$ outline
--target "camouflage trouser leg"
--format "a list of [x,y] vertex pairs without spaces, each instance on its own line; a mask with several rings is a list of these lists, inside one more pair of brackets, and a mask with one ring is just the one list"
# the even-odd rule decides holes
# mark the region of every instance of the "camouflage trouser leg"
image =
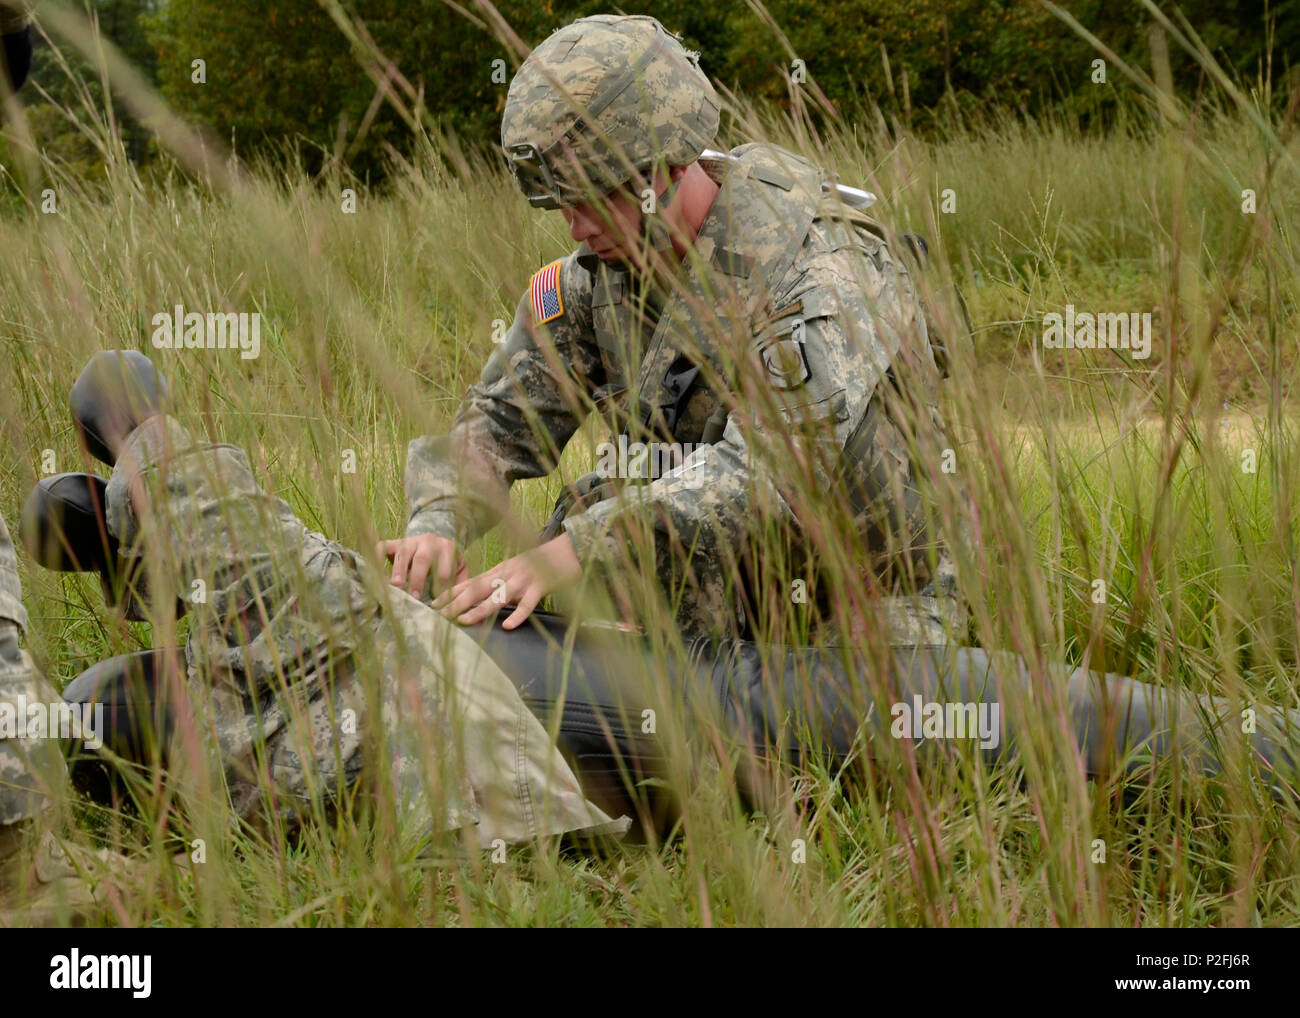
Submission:
[[948,644],[961,644],[966,630],[967,613],[959,598],[923,594],[910,597],[889,597],[880,602],[890,646],[940,646]]
[[729,574],[735,576],[735,570],[713,556],[696,551],[685,564],[661,549],[656,554],[656,573],[661,587],[674,607],[676,625],[687,636],[692,637],[707,635],[744,636],[747,624],[743,606],[734,589],[729,589],[726,581]]
[[30,739],[17,737],[25,732],[26,719],[23,704],[52,702],[57,700],[28,656],[19,646],[19,634],[26,621],[26,613],[22,606],[14,549],[4,520],[0,517],[0,829],[40,815],[49,803],[49,790],[63,781],[63,759],[56,741],[50,738]]
[[[877,413],[860,453],[870,467],[853,497],[859,548],[836,556],[840,575],[856,568],[873,581],[867,586],[896,592],[873,598],[870,618],[837,619],[839,607],[820,587],[818,558],[832,553],[810,547],[806,527],[787,505],[768,530],[781,535],[769,549],[751,547],[746,553],[705,544],[686,548],[662,526],[655,532],[653,568],[657,587],[672,610],[677,628],[688,637],[754,640],[773,629],[761,619],[746,618],[746,603],[769,621],[790,609],[792,580],[806,580],[806,603],[820,643],[837,642],[842,629],[895,646],[931,646],[965,642],[968,609],[958,590],[951,546],[935,536],[897,428]],[[592,579],[628,611],[644,610],[626,595],[637,582],[640,566],[629,557],[624,563],[597,562]],[[916,594],[897,593],[913,588]]]
[[957,588],[954,564],[950,553],[945,548],[940,554],[934,578],[914,596],[900,595],[881,599],[882,621],[889,635],[887,640],[891,646],[924,646],[959,645],[966,643],[970,609]]

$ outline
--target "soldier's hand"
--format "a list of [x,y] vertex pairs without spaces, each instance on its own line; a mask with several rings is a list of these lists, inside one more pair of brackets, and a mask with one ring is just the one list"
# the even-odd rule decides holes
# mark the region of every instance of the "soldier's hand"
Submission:
[[508,631],[523,623],[546,594],[581,578],[582,568],[570,537],[565,533],[527,552],[504,561],[494,568],[475,577],[463,580],[434,600],[433,607],[463,625],[474,625],[493,615],[504,605],[511,604],[518,606],[502,625]]
[[428,580],[433,579],[435,592],[444,591],[451,584],[469,578],[468,566],[453,541],[447,538],[433,535],[422,535],[380,542],[376,553],[393,563],[390,583],[421,599],[424,594]]

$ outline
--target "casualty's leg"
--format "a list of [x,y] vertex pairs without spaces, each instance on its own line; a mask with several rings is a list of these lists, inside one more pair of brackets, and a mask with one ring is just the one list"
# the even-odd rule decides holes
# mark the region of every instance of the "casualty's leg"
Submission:
[[[699,641],[688,660],[675,662],[667,689],[691,710],[690,725],[721,708],[721,730],[751,752],[757,764],[778,759],[803,764],[811,754],[842,764],[856,748],[871,753],[872,743],[925,731],[922,717],[911,717],[926,704],[968,704],[977,709],[961,715],[989,761],[1012,758],[1021,737],[1011,692],[1029,709],[1049,709],[1048,679],[1063,698],[1087,775],[1100,776],[1119,770],[1125,778],[1140,778],[1147,766],[1178,753],[1189,768],[1217,775],[1240,727],[1241,715],[1224,700],[1167,690],[1130,678],[1051,664],[1048,675],[1036,675],[1018,655],[967,648],[893,648],[878,661],[866,658],[846,670],[840,651]],[[569,620],[536,612],[527,625],[510,632],[495,627],[478,638],[538,716],[558,729],[560,744],[573,760],[589,797],[624,796],[647,830],[667,831],[676,807],[661,784],[674,778],[665,728],[674,712],[661,708],[658,734],[644,735],[642,712],[646,706],[664,707],[636,677],[667,666],[649,640],[637,634],[583,625],[573,634]],[[1243,735],[1273,792],[1285,791],[1296,763],[1300,713],[1259,705],[1254,731]],[[126,672],[110,661],[70,684],[65,694],[80,703],[98,694],[111,704],[127,699],[99,670]],[[892,705],[906,705],[908,723],[897,733]],[[980,708],[999,707],[984,716],[993,726],[981,731]],[[882,691],[881,707],[872,700],[872,686]]]
[[[808,749],[845,759],[863,729],[873,740],[924,736],[923,712],[931,703],[965,728],[965,739],[978,738],[989,761],[1009,757],[1026,736],[1021,719],[1031,716],[1051,720],[1053,697],[1062,697],[1087,775],[1102,776],[1119,770],[1131,779],[1155,763],[1177,754],[1190,769],[1217,776],[1241,738],[1274,794],[1296,795],[1295,777],[1300,766],[1300,712],[1265,704],[1239,704],[1182,689],[1168,689],[1130,677],[1052,663],[1038,673],[1019,655],[965,647],[893,648],[883,659],[889,673],[873,684],[868,675],[877,663],[869,652],[850,669],[837,649],[763,648],[753,644],[734,643],[720,647],[709,678],[734,727],[750,745],[774,747],[781,756],[800,759]],[[821,737],[809,748],[797,733],[806,725]],[[986,738],[971,729],[982,717],[995,728]]]

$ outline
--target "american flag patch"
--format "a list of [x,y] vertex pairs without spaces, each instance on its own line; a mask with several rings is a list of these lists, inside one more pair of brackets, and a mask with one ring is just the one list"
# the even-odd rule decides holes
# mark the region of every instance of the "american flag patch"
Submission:
[[530,293],[534,322],[540,325],[561,316],[564,312],[560,288],[560,277],[561,261],[556,261],[533,274],[530,285]]

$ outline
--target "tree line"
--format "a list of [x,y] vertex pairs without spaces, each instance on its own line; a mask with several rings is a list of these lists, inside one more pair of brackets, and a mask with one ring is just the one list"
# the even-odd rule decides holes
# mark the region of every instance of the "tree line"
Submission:
[[[87,0],[85,8],[185,118],[203,124],[244,156],[291,147],[312,170],[336,154],[363,176],[381,173],[390,153],[408,151],[412,133],[395,110],[375,101],[376,87],[335,17],[363,25],[365,36],[400,71],[438,127],[471,144],[495,142],[508,82],[519,62],[472,0],[453,6],[440,0],[345,0],[331,13],[325,0]],[[703,67],[717,82],[751,99],[788,105],[792,89],[802,89],[817,118],[857,116],[865,106],[922,133],[942,131],[954,119],[1002,110],[1029,117],[1050,111],[1101,124],[1133,88],[1114,66],[1099,83],[1094,45],[1037,0],[767,0],[762,8],[747,0],[702,5],[698,0],[644,0],[623,10],[654,15],[701,55]],[[1270,6],[1248,0],[1184,0],[1178,8],[1219,62],[1237,79],[1285,92],[1300,37],[1300,2]],[[1063,8],[1121,58],[1148,67],[1151,12],[1139,3],[1116,0],[1062,0]],[[520,39],[531,45],[577,17],[614,10],[607,0],[498,0],[496,8]],[[1195,58],[1173,45],[1170,54],[1176,87],[1190,94],[1214,87]],[[51,54],[38,51],[36,73],[54,97],[67,88]],[[140,162],[151,156],[148,135],[137,126],[127,130],[128,152]],[[47,135],[58,136],[57,117],[37,121]],[[1159,5],[1177,23],[1175,6]]]

